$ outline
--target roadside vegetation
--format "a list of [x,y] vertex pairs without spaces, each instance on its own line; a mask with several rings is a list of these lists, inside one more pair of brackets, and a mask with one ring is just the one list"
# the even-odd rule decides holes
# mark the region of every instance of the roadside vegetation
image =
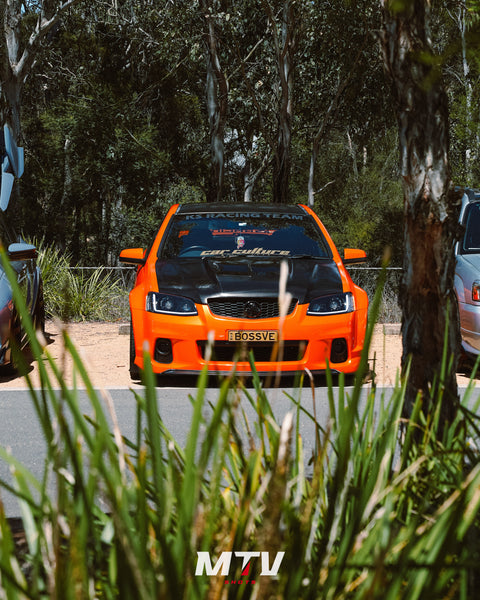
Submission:
[[[192,415],[185,447],[180,447],[164,425],[153,374],[147,363],[144,390],[131,393],[136,407],[136,437],[125,440],[115,424],[114,407],[107,393],[96,390],[65,328],[63,335],[65,351],[73,359],[77,385],[86,389],[90,407],[81,409],[78,388],[67,389],[60,368],[34,331],[17,286],[14,294],[41,374],[42,388],[29,390],[45,440],[45,465],[43,479],[37,480],[3,447],[0,457],[11,466],[11,479],[0,481],[3,491],[15,494],[21,508],[24,544],[17,545],[0,503],[0,588],[7,599],[86,598],[172,599],[253,598],[303,599],[346,598],[408,599],[445,598],[471,599],[478,588],[480,482],[479,427],[471,387],[464,396],[456,421],[443,428],[437,411],[424,416],[419,400],[410,419],[401,419],[405,387],[399,381],[390,400],[372,386],[366,401],[361,401],[361,377],[347,390],[341,381],[337,391],[328,377],[330,421],[319,423],[315,415],[315,394],[312,388],[312,410],[299,403],[302,379],[290,394],[290,412],[278,420],[257,376],[249,387],[231,377],[223,381],[214,404],[205,402],[207,376],[204,372],[192,397]],[[227,576],[196,574],[197,552],[208,552],[214,567],[222,552],[269,552],[269,566],[284,551],[277,577],[261,575],[261,558],[253,558],[248,576],[242,576],[242,560],[233,559]],[[300,414],[307,414],[317,443],[307,455],[299,428]],[[382,297],[381,287],[374,298],[367,340],[367,349]],[[439,398],[443,392],[441,375],[432,395]],[[247,420],[245,406],[253,407],[254,420]]]
[[64,321],[106,321],[125,320],[129,319],[128,304],[128,292],[111,270],[101,267],[90,269],[76,269],[71,267],[71,255],[61,251],[52,244],[46,244],[44,240],[35,240],[31,241],[36,245],[38,250],[38,264],[41,270],[44,284],[44,298],[47,317],[58,317]]
[[[72,257],[56,248],[54,244],[49,244],[42,240],[34,239],[30,241],[38,247],[38,263],[41,269],[44,282],[44,294],[47,317],[58,317],[65,321],[128,321],[130,317],[128,302],[128,294],[131,288],[134,270],[126,268],[113,270],[107,267],[84,269],[71,267]],[[386,284],[383,291],[378,321],[382,323],[395,323],[401,321],[401,314],[398,302],[398,289],[400,277],[400,270],[393,269],[387,272]],[[354,282],[366,290],[371,300],[374,295],[379,269],[351,268],[350,274]]]

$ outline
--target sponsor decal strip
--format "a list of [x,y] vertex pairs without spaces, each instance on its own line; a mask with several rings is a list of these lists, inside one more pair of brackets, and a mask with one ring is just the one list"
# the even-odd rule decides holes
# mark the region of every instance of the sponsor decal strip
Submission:
[[304,215],[297,215],[286,213],[253,213],[206,213],[185,215],[185,220],[212,219],[222,218],[231,219],[267,218],[271,218],[287,220],[304,220]]

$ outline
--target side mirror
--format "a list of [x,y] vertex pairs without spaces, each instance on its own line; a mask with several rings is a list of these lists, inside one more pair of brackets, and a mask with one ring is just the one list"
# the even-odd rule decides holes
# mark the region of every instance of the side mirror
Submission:
[[9,245],[7,254],[10,261],[19,261],[33,259],[37,258],[37,251],[35,246],[22,242],[18,243],[13,243]]
[[24,170],[24,149],[17,146],[12,131],[9,126],[5,124],[2,132],[0,131],[0,152],[3,156],[3,161],[1,166],[0,201],[0,211],[6,211],[9,203],[15,177],[21,177]]
[[131,248],[129,249],[125,249],[121,251],[119,258],[120,262],[127,264],[138,265],[144,265],[146,261],[145,254],[145,250],[142,248]]
[[360,249],[356,249],[346,248],[344,251],[344,256],[343,261],[345,265],[366,263],[367,259],[366,252]]

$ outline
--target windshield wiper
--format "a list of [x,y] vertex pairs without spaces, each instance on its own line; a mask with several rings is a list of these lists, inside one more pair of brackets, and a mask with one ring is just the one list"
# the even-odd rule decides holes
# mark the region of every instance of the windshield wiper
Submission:
[[291,256],[288,258],[301,259],[316,259],[314,260],[323,259],[327,257],[320,256],[316,256],[309,254],[296,254]]

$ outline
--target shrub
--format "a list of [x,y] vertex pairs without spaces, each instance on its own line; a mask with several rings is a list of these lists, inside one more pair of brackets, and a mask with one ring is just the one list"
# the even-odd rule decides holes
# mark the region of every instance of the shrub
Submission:
[[[398,296],[401,274],[401,269],[388,269],[386,273],[386,283],[382,290],[381,301],[377,318],[379,323],[397,323],[401,322],[401,309],[399,303]],[[354,282],[365,290],[371,302],[374,298],[377,287],[377,277],[381,269],[364,268],[362,267],[354,268],[350,267],[349,272]]]
[[38,263],[41,270],[44,284],[44,297],[47,316],[55,316],[65,321],[90,320],[111,320],[125,315],[124,303],[125,292],[109,271],[101,267],[89,271],[75,270],[70,267],[71,256],[62,252],[53,245],[47,245],[40,239],[32,242],[38,246]]
[[[12,466],[13,482],[1,481],[2,486],[17,495],[22,509],[27,551],[20,557],[15,554],[12,534],[4,514],[0,511],[0,585],[6,598],[37,598],[56,597],[165,599],[224,598],[276,598],[289,599],[352,598],[407,599],[473,596],[470,578],[478,565],[478,514],[480,506],[480,466],[475,446],[466,441],[471,433],[479,437],[475,420],[465,408],[456,421],[438,437],[438,414],[423,417],[420,399],[409,422],[401,423],[404,386],[397,385],[390,400],[371,389],[363,403],[361,377],[357,377],[353,390],[348,394],[341,381],[336,393],[329,376],[328,391],[331,422],[320,424],[301,402],[298,390],[289,396],[292,407],[282,423],[277,422],[259,377],[254,374],[252,390],[226,377],[206,420],[205,404],[206,372],[199,379],[186,446],[182,449],[170,435],[159,411],[154,377],[146,356],[145,389],[131,395],[137,406],[136,439],[124,440],[117,426],[111,399],[95,390],[67,331],[63,332],[65,348],[88,395],[92,416],[83,415],[77,388],[67,388],[57,364],[36,337],[17,287],[14,297],[24,320],[42,380],[41,389],[35,389],[26,375],[46,444],[45,477],[39,482],[3,448],[0,457]],[[246,566],[235,562],[227,577],[196,573],[199,552],[207,552],[214,562],[223,552],[269,552],[269,567],[276,556],[280,561],[277,576],[263,576],[252,562],[249,578],[256,583],[246,585]],[[299,414],[307,414],[316,437],[316,447],[308,465],[299,427]],[[254,422],[247,420],[246,405],[254,409]],[[372,310],[376,314],[381,294],[377,293]],[[47,483],[54,479],[57,491],[52,494]],[[371,322],[367,336],[367,349],[373,326]]]

